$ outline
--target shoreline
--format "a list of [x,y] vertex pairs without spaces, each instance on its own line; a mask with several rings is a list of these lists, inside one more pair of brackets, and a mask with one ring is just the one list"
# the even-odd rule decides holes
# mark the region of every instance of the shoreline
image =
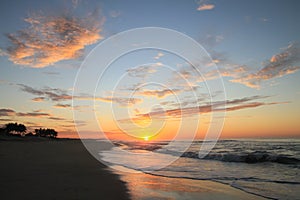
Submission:
[[[103,198],[110,199],[130,199],[129,192],[125,183],[121,180],[120,176],[111,172],[108,167],[98,161],[88,153],[79,139],[56,139],[52,140],[46,139],[30,139],[0,138],[0,158],[1,162],[0,169],[0,193],[1,199],[87,199],[99,199]],[[110,144],[104,142],[100,142],[101,148],[105,150],[112,148]]]

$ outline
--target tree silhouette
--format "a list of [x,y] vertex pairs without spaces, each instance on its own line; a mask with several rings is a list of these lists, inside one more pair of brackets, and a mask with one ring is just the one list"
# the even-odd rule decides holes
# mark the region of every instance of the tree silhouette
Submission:
[[45,137],[56,138],[58,134],[54,129],[45,129],[39,128],[41,129],[35,129],[35,132],[36,136]]
[[6,133],[11,134],[13,134],[18,133],[23,135],[25,134],[27,129],[25,125],[16,123],[10,123],[6,124],[4,129]]
[[17,132],[21,133],[23,136],[25,134],[27,130],[26,126],[22,124],[18,124],[17,128]]
[[47,129],[44,128],[34,129],[35,135],[31,132],[27,134],[26,133],[27,129],[25,125],[16,123],[6,123],[3,128],[0,128],[0,134],[3,135],[8,134],[6,135],[24,136],[35,136],[52,138],[56,138],[58,134],[58,132],[53,129],[51,129],[47,128]]
[[5,128],[0,128],[0,135],[5,135],[6,133],[6,132]]

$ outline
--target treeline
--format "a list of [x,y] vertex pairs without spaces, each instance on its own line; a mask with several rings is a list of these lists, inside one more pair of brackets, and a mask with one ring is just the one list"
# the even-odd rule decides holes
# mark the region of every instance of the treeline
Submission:
[[24,124],[12,123],[7,123],[1,128],[0,129],[0,133],[4,135],[21,136],[29,136],[44,137],[55,138],[58,136],[58,132],[53,129],[45,128],[43,128],[35,129],[33,134],[32,132],[27,133],[27,128]]
[[51,137],[56,138],[58,133],[53,129],[48,129],[50,128],[45,129],[39,128],[41,129],[35,129],[35,134],[36,136],[45,137]]

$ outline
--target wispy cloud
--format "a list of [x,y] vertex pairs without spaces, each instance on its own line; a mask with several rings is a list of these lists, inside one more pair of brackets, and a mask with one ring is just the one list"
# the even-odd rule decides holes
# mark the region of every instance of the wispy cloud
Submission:
[[48,117],[48,119],[58,121],[67,120],[65,118],[57,117]]
[[211,34],[212,33],[209,33],[205,34],[206,35],[200,37],[199,42],[202,45],[206,48],[209,49],[211,55],[211,53],[212,49],[222,42],[224,40],[224,36],[220,34],[219,35]]
[[63,60],[75,59],[81,56],[85,47],[88,45],[94,44],[102,38],[101,32],[104,19],[99,20],[99,12],[95,12],[85,17],[80,17],[70,14],[63,14],[59,16],[49,16],[42,14],[32,14],[23,20],[28,24],[27,27],[15,33],[8,34],[7,36],[10,41],[10,46],[5,50],[10,59],[14,64],[37,68],[40,68],[48,66]]
[[51,116],[50,114],[41,112],[29,112],[23,113],[25,112],[20,112],[15,114],[20,117],[40,117]]
[[153,58],[157,60],[164,56],[165,55],[161,52],[160,52]]
[[[230,81],[233,82],[243,84],[249,87],[259,89],[262,82],[297,72],[300,68],[300,47],[298,42],[292,43],[286,47],[281,48],[281,52],[270,57],[270,59],[262,63],[261,69],[256,72],[253,71],[253,67],[245,65],[238,64],[234,61],[230,60],[229,56],[223,52],[218,52],[214,50],[214,47],[222,41],[224,37],[220,35],[219,36],[215,36],[211,34],[207,34],[205,37],[201,37],[200,42],[202,44],[209,50],[210,55],[212,59],[205,61],[202,66],[201,71],[203,78],[196,73],[191,66],[187,65],[183,66],[179,71],[179,74],[183,77],[177,76],[177,74],[173,76],[177,83],[182,77],[189,81],[193,83],[202,82],[205,80],[210,80],[217,79],[221,77],[231,77]],[[218,68],[209,68],[215,64],[217,64]]]
[[41,89],[36,89],[26,85],[22,84],[17,84],[20,88],[23,91],[38,96],[35,100],[47,99],[53,101],[58,101],[71,100],[72,98],[72,96],[68,94],[66,90],[64,90],[56,88],[52,88],[48,87]]
[[37,102],[42,102],[46,99],[43,97],[35,97],[37,98],[33,98],[32,101]]
[[65,104],[57,103],[59,104],[55,104],[54,107],[57,108],[70,108],[71,106],[71,104]]
[[40,117],[51,116],[51,115],[47,113],[41,112],[39,110],[31,112],[16,112],[15,110],[8,108],[4,108],[0,109],[0,117],[8,117],[12,116],[27,117]]
[[[12,109],[7,108],[4,108],[0,109],[0,117],[8,117],[8,118],[0,119],[0,121],[11,121],[11,119],[10,118],[13,117],[13,119],[17,117],[18,118],[26,118],[24,119],[31,118],[40,118],[52,120],[59,121],[64,121],[68,122],[69,121],[65,118],[54,116],[53,115],[49,113],[43,112],[41,110],[37,110],[30,112],[18,112]],[[32,122],[28,122],[27,124],[34,125],[32,124],[36,125]]]
[[161,90],[144,90],[138,91],[138,93],[137,94],[145,96],[154,96],[158,98],[163,98],[169,95],[175,94],[180,92],[180,90],[178,89],[165,89]]
[[121,11],[117,10],[113,10],[109,12],[109,16],[113,18],[116,18],[120,16],[121,15]]
[[57,72],[43,72],[43,74],[50,75],[59,75],[61,73]]
[[13,121],[10,119],[0,119],[0,121],[5,122]]
[[132,77],[144,78],[148,75],[152,73],[155,73],[157,71],[156,68],[157,67],[162,66],[163,64],[159,62],[155,63],[147,65],[140,66],[133,68],[127,70],[128,75]]
[[15,115],[15,111],[11,109],[3,108],[4,109],[0,109],[0,117],[12,116]]
[[210,3],[206,0],[202,0],[198,2],[199,5],[197,9],[199,11],[211,10],[215,8],[215,5],[211,3]]
[[216,109],[219,110],[234,111],[243,109],[248,108],[253,108],[266,105],[270,105],[283,104],[288,102],[273,102],[269,103],[259,102],[253,102],[251,103],[250,103],[234,106],[223,109]]
[[[68,101],[72,99],[73,98],[79,100],[89,100],[94,101],[92,100],[98,101],[116,103],[120,105],[121,106],[131,106],[138,103],[142,102],[142,99],[137,98],[117,97],[108,96],[106,97],[94,97],[93,95],[89,95],[73,96],[69,94],[67,90],[62,90],[64,89],[46,87],[41,89],[37,89],[23,84],[17,84],[17,86],[19,86],[22,91],[35,95],[39,96],[33,99],[37,102],[43,100],[49,100],[55,102]],[[54,106],[56,108],[71,108],[71,104],[56,103]]]
[[287,47],[283,49],[281,53],[272,56],[269,61],[265,62],[262,68],[262,69],[255,73],[248,74],[244,76],[230,80],[233,82],[241,83],[249,87],[255,88],[259,88],[260,86],[260,82],[264,80],[267,80],[278,77],[281,77],[285,75],[294,73],[300,69],[300,50],[299,45],[298,43],[294,43],[292,44],[291,44]]
[[142,99],[136,98],[117,97],[96,97],[95,100],[99,100],[103,102],[107,102],[116,103],[120,105],[120,106],[127,107],[133,106],[134,104],[141,103],[142,101]]
[[136,113],[136,116],[132,119],[122,119],[118,121],[126,123],[133,121],[154,119],[158,119],[163,118],[170,117],[174,118],[187,117],[193,116],[202,113],[202,114],[207,113],[214,112],[235,111],[249,108],[253,108],[262,106],[280,104],[287,103],[289,102],[250,102],[269,97],[267,96],[260,96],[256,95],[258,96],[247,97],[238,99],[229,100],[220,102],[214,102],[200,106],[186,107],[181,108],[179,107],[172,109],[162,110],[158,111],[154,111],[147,113]]

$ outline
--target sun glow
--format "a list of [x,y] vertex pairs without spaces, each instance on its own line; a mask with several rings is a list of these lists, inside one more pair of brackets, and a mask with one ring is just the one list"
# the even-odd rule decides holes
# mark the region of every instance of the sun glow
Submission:
[[143,137],[144,140],[147,141],[149,140],[149,136],[147,136]]

